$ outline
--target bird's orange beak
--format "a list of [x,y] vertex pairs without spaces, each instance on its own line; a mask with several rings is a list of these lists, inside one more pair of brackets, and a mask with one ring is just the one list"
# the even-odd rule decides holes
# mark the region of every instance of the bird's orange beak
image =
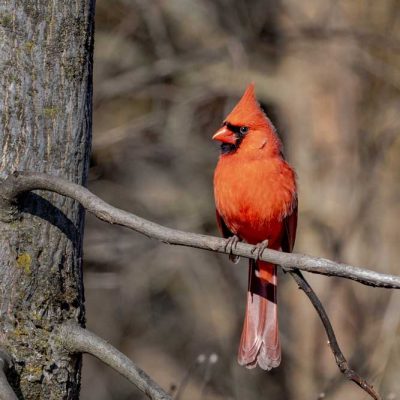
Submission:
[[237,139],[232,131],[231,131],[225,126],[221,128],[213,135],[212,140],[220,141],[221,142],[226,143],[235,144]]

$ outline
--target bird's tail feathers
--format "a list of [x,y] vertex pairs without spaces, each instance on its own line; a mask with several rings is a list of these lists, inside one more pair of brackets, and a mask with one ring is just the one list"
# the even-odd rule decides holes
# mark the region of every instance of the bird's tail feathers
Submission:
[[245,319],[239,348],[238,359],[239,364],[253,369],[257,364],[264,370],[269,370],[280,365],[281,357],[281,350],[279,336],[277,310],[277,269],[275,265],[265,262],[250,260],[249,273],[249,284],[247,296],[247,302]]

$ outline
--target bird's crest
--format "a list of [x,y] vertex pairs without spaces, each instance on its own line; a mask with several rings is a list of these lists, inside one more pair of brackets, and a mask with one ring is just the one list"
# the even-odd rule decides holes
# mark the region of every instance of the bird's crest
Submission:
[[234,108],[231,112],[226,118],[226,121],[233,125],[238,126],[244,125],[253,127],[272,126],[272,125],[266,115],[261,108],[255,96],[254,84],[252,82],[247,88],[245,92],[242,97]]

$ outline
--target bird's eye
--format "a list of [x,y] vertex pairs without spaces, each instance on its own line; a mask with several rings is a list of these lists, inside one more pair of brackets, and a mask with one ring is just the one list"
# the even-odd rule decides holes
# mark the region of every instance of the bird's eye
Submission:
[[242,134],[246,134],[248,131],[248,127],[244,126],[241,126],[240,129],[240,133]]

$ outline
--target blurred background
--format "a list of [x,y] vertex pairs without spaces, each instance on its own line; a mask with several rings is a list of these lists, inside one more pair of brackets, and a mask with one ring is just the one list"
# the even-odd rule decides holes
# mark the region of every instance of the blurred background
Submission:
[[[217,236],[211,177],[220,151],[210,138],[250,82],[255,82],[258,99],[276,126],[285,145],[285,155],[298,173],[300,214],[296,251],[341,261],[399,275],[400,199],[400,4],[397,0],[366,1],[224,0],[97,0],[94,76],[94,136],[89,188],[109,203],[166,226]],[[283,359],[280,367],[268,373],[237,366],[236,356],[244,313],[247,282],[247,263],[231,264],[227,257],[203,251],[165,245],[125,229],[105,224],[88,215],[85,237],[85,283],[88,327],[120,349],[179,400],[260,399],[366,399],[364,392],[340,374],[328,346],[324,330],[309,301],[288,276],[280,274],[279,311]],[[325,305],[344,353],[353,368],[369,380],[387,400],[400,400],[400,292],[370,288],[351,281],[307,274],[308,279]],[[94,359],[84,357],[82,400],[139,399],[144,397],[124,379]]]

